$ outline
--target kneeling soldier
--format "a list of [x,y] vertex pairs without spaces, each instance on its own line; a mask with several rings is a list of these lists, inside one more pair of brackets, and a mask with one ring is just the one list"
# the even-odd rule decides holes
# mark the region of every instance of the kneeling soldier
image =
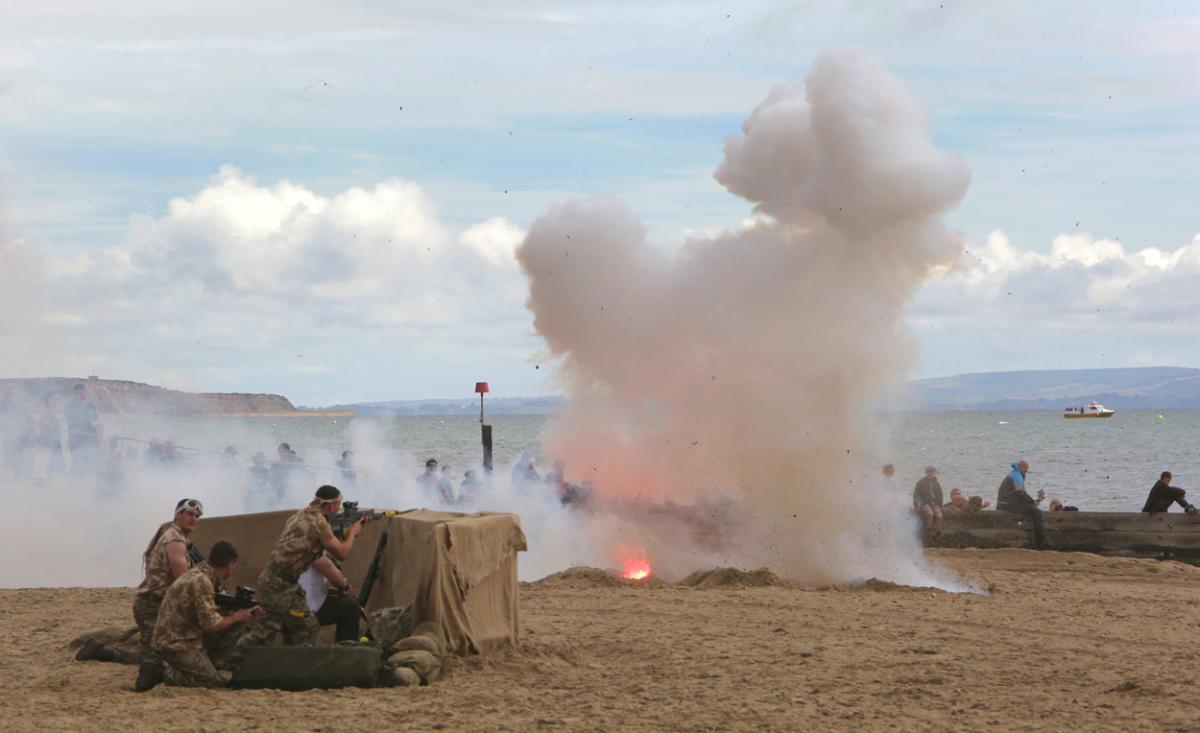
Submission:
[[220,634],[238,623],[250,623],[266,615],[261,606],[239,610],[223,618],[217,608],[215,595],[222,581],[230,577],[236,567],[238,556],[234,546],[224,540],[213,544],[207,563],[201,563],[185,573],[170,586],[163,599],[153,637],[153,644],[165,663],[165,681],[167,685],[191,687],[223,687],[227,681],[217,670],[205,649],[205,635]]

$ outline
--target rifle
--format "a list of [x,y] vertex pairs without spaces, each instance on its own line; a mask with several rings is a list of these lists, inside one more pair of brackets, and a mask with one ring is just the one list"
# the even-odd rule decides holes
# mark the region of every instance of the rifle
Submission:
[[204,557],[203,554],[195,544],[190,542],[186,544],[189,567],[193,567],[204,561]]
[[359,503],[355,501],[344,501],[342,505],[342,512],[328,515],[328,520],[335,533],[341,536],[348,527],[364,517],[374,520],[397,515],[396,510],[379,511],[359,509]]
[[260,604],[255,597],[255,589],[250,587],[238,585],[233,594],[219,592],[215,594],[215,600],[218,606],[223,608],[237,610],[248,608],[252,608]]
[[369,599],[372,589],[378,578],[384,550],[388,540],[388,534],[385,532],[380,535],[374,555],[358,595],[358,604],[364,611]]

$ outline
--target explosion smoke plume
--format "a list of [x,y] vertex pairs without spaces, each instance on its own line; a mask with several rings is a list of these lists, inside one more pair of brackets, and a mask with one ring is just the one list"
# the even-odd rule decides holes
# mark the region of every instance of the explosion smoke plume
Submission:
[[[733,495],[739,520],[723,560],[745,565],[771,565],[802,581],[844,581],[874,576],[908,583],[934,583],[915,552],[896,552],[896,546],[916,549],[910,522],[877,486],[880,436],[872,411],[881,389],[901,381],[914,363],[916,347],[903,324],[904,306],[933,269],[952,264],[962,251],[959,240],[946,231],[939,216],[965,194],[970,173],[961,159],[932,145],[922,107],[897,78],[867,54],[850,49],[818,57],[805,83],[775,88],[743,124],[743,137],[729,139],[715,178],[730,191],[756,204],[754,223],[715,238],[690,240],[672,254],[651,247],[642,224],[625,203],[609,199],[570,200],[537,219],[517,254],[532,287],[529,302],[538,332],[556,357],[573,404],[546,430],[546,453],[564,459],[576,479],[591,479],[603,503],[627,500],[705,505]],[[640,542],[657,564],[682,563],[677,572],[694,569],[699,549],[686,552],[677,533],[623,516],[595,522],[597,542]]]

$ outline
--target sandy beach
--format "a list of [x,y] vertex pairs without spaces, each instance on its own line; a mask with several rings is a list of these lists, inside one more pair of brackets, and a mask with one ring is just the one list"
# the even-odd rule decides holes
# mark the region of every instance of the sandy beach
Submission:
[[59,730],[499,730],[913,730],[1198,730],[1195,697],[1200,657],[1200,624],[1195,599],[1200,569],[1179,563],[1021,550],[940,550],[929,554],[993,591],[990,595],[968,595],[874,584],[858,588],[803,589],[775,583],[774,576],[710,577],[704,587],[679,587],[653,582],[635,586],[597,572],[568,573],[521,586],[521,648],[490,657],[455,660],[449,674],[431,687],[307,692],[182,690],[161,687],[140,696],[131,691],[134,667],[74,661],[65,644],[82,630],[124,622],[129,613],[129,589],[0,590],[3,644],[0,665],[8,731]]

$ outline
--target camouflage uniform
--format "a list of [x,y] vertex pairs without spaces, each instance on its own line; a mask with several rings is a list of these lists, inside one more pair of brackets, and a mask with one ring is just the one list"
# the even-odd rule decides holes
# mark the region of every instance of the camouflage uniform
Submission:
[[[165,592],[172,583],[172,575],[166,549],[168,544],[176,542],[187,544],[187,536],[172,522],[158,538],[146,561],[145,577],[135,591],[133,606],[133,616],[141,634],[141,661],[158,661],[159,657],[153,648],[152,639],[160,606]],[[120,660],[137,664],[136,660]]]
[[239,640],[239,647],[246,647],[270,645],[277,634],[281,634],[285,645],[313,645],[320,629],[319,623],[308,607],[305,593],[298,583],[299,578],[324,551],[319,537],[332,531],[328,520],[318,508],[310,506],[296,513],[288,519],[267,564],[258,578],[255,595],[268,614]]
[[215,570],[205,562],[191,569],[174,582],[164,596],[153,636],[153,645],[166,664],[164,680],[167,685],[193,687],[224,687],[227,681],[217,670],[205,649],[206,635],[223,620],[215,601],[215,594],[220,586],[220,579]]

